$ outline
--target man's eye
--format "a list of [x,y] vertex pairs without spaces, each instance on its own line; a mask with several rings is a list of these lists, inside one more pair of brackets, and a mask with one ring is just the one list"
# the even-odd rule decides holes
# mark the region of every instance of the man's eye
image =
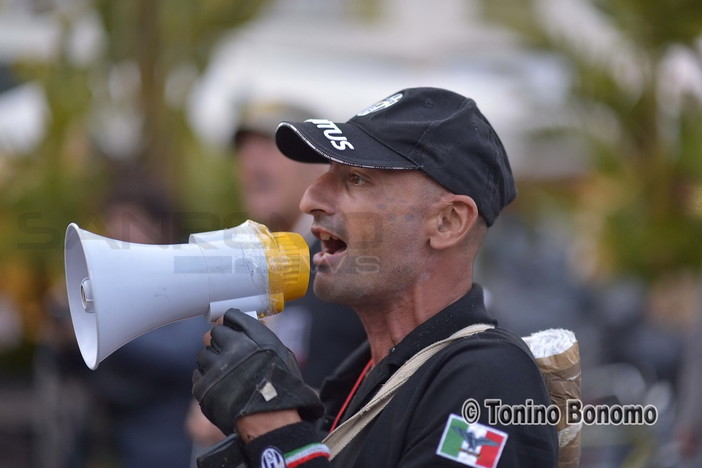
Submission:
[[354,186],[362,185],[366,183],[366,179],[365,179],[361,176],[357,174],[350,174],[349,177],[349,181],[351,185],[356,185]]

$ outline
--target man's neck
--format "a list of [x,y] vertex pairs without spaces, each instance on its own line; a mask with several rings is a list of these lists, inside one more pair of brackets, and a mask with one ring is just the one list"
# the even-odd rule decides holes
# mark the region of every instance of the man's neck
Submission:
[[428,287],[416,286],[414,290],[399,297],[390,298],[381,304],[359,307],[355,308],[366,330],[371,350],[371,356],[374,364],[380,362],[390,351],[395,346],[417,327],[463,296],[471,289],[472,281],[466,285],[453,287],[453,291],[441,291],[437,286],[427,290]]

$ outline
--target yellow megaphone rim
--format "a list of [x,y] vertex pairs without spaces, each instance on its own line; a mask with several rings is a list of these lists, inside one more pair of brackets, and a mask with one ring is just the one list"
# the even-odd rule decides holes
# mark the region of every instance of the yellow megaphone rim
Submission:
[[293,232],[277,232],[271,233],[264,225],[258,225],[260,229],[259,234],[266,255],[271,303],[271,310],[274,314],[282,311],[284,307],[284,302],[305,296],[309,282],[310,266],[309,247],[302,236]]

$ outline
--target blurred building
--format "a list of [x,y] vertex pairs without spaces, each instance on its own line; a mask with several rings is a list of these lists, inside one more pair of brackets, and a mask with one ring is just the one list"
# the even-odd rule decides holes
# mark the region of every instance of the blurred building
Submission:
[[[524,176],[556,174],[580,169],[580,163],[572,158],[568,161],[546,148],[531,149],[524,135],[539,126],[556,122],[563,111],[568,75],[555,57],[521,48],[514,35],[481,19],[480,3],[457,0],[443,0],[430,4],[421,0],[388,0],[365,2],[311,0],[304,2],[275,1],[260,17],[226,37],[213,53],[211,62],[190,100],[192,126],[208,141],[225,143],[238,103],[255,97],[295,99],[325,112],[320,117],[345,120],[389,93],[406,87],[419,86],[444,87],[476,98],[480,107],[498,130],[511,156],[516,174]],[[372,5],[372,11],[363,10],[363,5]]]

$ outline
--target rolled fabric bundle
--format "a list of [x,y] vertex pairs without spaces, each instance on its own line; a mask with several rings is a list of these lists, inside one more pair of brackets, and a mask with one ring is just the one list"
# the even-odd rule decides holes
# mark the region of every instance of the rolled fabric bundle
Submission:
[[580,436],[583,423],[567,424],[567,400],[581,400],[581,373],[579,347],[573,331],[562,329],[547,329],[523,338],[532,352],[546,382],[553,403],[559,407],[561,416],[557,426],[560,450],[559,455],[559,468],[576,468],[579,464],[581,448],[580,443]]

